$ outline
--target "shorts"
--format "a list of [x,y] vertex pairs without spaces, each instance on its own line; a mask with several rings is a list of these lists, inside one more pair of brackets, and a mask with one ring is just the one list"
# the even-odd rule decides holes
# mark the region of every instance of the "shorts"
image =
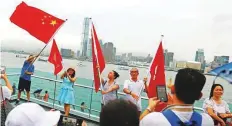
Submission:
[[30,91],[31,81],[26,80],[22,78],[20,78],[19,81],[18,90],[20,91],[24,91],[24,88],[28,93]]

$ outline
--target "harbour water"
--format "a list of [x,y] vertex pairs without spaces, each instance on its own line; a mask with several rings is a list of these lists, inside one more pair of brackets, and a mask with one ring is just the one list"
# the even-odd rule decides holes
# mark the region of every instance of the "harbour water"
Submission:
[[[81,61],[73,60],[63,59],[63,65],[65,70],[69,67],[76,67],[76,75],[78,78],[76,83],[89,86],[92,86],[93,80],[92,63],[83,61],[84,66],[80,66],[76,65]],[[7,66],[7,74],[20,73],[21,68],[25,59],[23,58],[16,58],[16,54],[12,53],[2,52],[1,55],[1,66]],[[36,61],[34,64],[35,66],[35,75],[38,76],[50,78],[54,79],[56,78],[53,74],[53,65],[47,62]],[[31,92],[39,88],[43,89],[42,96],[46,90],[48,90],[50,97],[53,98],[54,96],[54,82],[49,81],[36,78],[32,78],[32,83]],[[81,102],[85,102],[86,106],[90,108],[90,102],[92,90],[75,86],[75,104],[80,106]],[[120,85],[120,92],[122,92],[123,85],[124,81],[130,77],[128,70],[119,70],[117,65],[107,64],[102,76],[103,77],[107,77],[107,73],[111,70],[117,70],[120,75],[119,79],[117,80]],[[232,85],[219,77],[216,81],[216,83],[223,84],[225,91],[223,97],[223,99],[227,101],[230,105],[230,109],[232,112]],[[203,90],[203,97],[200,101],[196,102],[195,106],[202,107],[202,103],[204,99],[209,97],[210,89],[212,85],[213,81],[215,77],[206,75],[207,79],[206,85]],[[101,94],[93,92],[92,103],[92,108],[100,111]],[[166,77],[167,83],[170,78],[175,81],[176,72],[166,71]],[[139,73],[140,80],[147,75],[147,69],[139,68]],[[12,84],[14,83],[18,85],[19,76],[8,76]],[[143,99],[142,103],[143,109],[147,107],[147,101]],[[57,84],[56,96],[59,94],[60,84]],[[99,113],[95,112],[94,115],[99,115]],[[43,59],[47,59],[44,56]],[[144,93],[143,96],[147,96]],[[59,75],[58,78],[59,80]]]

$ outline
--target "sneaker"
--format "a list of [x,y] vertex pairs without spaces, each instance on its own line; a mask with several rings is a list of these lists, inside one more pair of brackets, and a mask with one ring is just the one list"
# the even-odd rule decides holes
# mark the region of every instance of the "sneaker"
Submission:
[[20,100],[18,98],[15,103],[15,105],[19,104]]

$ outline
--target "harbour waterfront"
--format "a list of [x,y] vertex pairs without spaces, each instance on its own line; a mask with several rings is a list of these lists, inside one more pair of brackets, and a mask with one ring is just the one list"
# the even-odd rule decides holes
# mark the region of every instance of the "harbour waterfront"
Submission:
[[[82,61],[83,66],[78,66],[79,61],[75,60],[65,59],[63,60],[64,70],[68,68],[69,67],[75,67],[76,69],[76,75],[78,78],[76,83],[82,84],[83,85],[92,86],[93,83],[92,78],[93,80],[92,64],[93,63],[89,62]],[[1,55],[1,66],[7,66],[7,71],[6,69],[7,74],[16,73],[20,73],[21,68],[25,59],[26,58],[18,58],[17,59],[16,54],[12,53],[2,52]],[[36,61],[34,64],[35,66],[35,75],[50,78],[55,79],[55,76],[53,74],[53,65],[47,62]],[[90,102],[92,90],[75,86],[75,100],[76,105],[80,105],[82,103],[80,102],[85,102],[88,107],[90,107]],[[49,91],[50,98],[53,98],[54,82],[49,81],[36,78],[32,78],[32,86],[31,91],[35,91],[38,87],[43,89],[42,95],[43,95],[45,90]],[[120,75],[119,79],[118,80],[120,87],[120,92],[122,92],[123,86],[124,81],[130,77],[129,75],[129,71],[127,70],[118,70],[119,66],[110,64],[107,64],[102,77],[107,77],[107,73],[111,70],[117,70]],[[223,85],[225,90],[223,97],[229,104],[230,102],[230,110],[232,110],[232,85],[220,78],[216,79],[216,83],[219,83]],[[204,99],[209,97],[210,89],[212,85],[213,81],[215,77],[206,75],[207,81],[205,86],[203,90],[203,98],[198,102],[196,104],[197,107],[201,107]],[[93,101],[92,108],[98,110],[100,110],[100,106],[101,96],[100,92],[98,93],[93,92]],[[170,71],[166,71],[166,83],[171,77],[174,82],[175,78],[176,72]],[[147,75],[148,69],[143,68],[139,68],[140,75],[139,73],[140,80],[141,79]],[[15,83],[17,87],[18,83],[19,76],[9,76],[9,78],[12,84]],[[143,110],[147,105],[147,101],[143,100],[142,102]],[[58,95],[60,87],[60,84],[57,84],[56,96],[57,95]],[[97,115],[100,113],[94,113],[93,114]],[[143,93],[143,97],[147,95]],[[41,58],[46,59],[46,56]]]

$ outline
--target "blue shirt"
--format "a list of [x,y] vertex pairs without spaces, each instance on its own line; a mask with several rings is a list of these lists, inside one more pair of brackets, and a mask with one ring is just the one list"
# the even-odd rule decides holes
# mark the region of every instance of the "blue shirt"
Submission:
[[[27,61],[25,61],[21,70],[21,76],[20,77],[26,80],[31,81],[31,75],[25,74],[26,69],[28,72],[31,72],[34,73],[34,65],[32,64],[32,65],[30,65],[30,62]],[[30,66],[30,67],[29,66]],[[29,67],[29,68],[28,67]]]

